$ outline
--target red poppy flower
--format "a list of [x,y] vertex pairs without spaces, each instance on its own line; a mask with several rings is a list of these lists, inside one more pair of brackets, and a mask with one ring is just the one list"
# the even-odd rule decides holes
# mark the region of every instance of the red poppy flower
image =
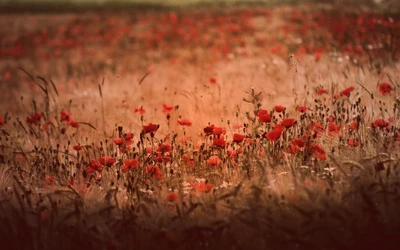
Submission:
[[303,113],[307,111],[307,107],[303,106],[298,106],[297,110],[299,110],[297,111]]
[[326,160],[327,157],[325,153],[313,152],[313,156],[315,157],[319,160]]
[[331,114],[328,118],[329,123],[330,122],[334,122],[336,119],[336,117],[332,115]]
[[154,165],[148,165],[145,170],[146,174],[148,174],[153,178],[158,180],[162,180],[163,178],[163,174],[159,167],[160,166]]
[[213,130],[212,134],[213,133],[214,135],[218,135],[225,134],[226,132],[226,130],[224,128],[220,127],[214,127]]
[[32,114],[27,118],[26,122],[30,125],[37,125],[39,124],[41,119],[44,116],[40,113],[34,113],[36,114]]
[[355,131],[358,127],[358,122],[356,121],[354,121],[350,123],[345,127],[350,131]]
[[226,146],[226,141],[225,143],[224,137],[219,137],[221,138],[215,138],[213,142],[213,145],[219,147],[221,147],[222,148]]
[[73,146],[73,148],[75,151],[79,151],[82,150],[82,146],[78,145],[74,145],[76,146]]
[[168,106],[168,105],[164,103],[162,106],[163,108],[163,113],[167,113],[166,114],[171,112],[173,109],[173,107],[172,106]]
[[376,119],[372,125],[373,128],[378,128],[376,127],[383,128],[384,128],[388,126],[390,124],[385,121],[386,120],[381,119],[377,119],[377,121]]
[[130,169],[133,168],[138,168],[139,166],[139,161],[136,159],[129,159],[131,160],[127,159],[129,160],[124,160],[124,165]]
[[171,145],[167,143],[164,143],[160,145],[159,146],[157,150],[159,152],[170,152],[172,151],[172,147]]
[[233,142],[240,143],[244,140],[245,136],[245,135],[234,133],[233,138]]
[[315,153],[315,152],[320,154],[324,154],[325,152],[324,148],[319,145],[314,143],[315,144],[311,144],[310,147],[312,152]]
[[0,116],[0,126],[6,125],[5,124],[5,122],[4,117]]
[[67,124],[72,127],[77,128],[81,127],[80,126],[80,124],[71,118],[70,118],[69,122]]
[[274,110],[279,113],[285,110],[286,108],[284,106],[278,105],[274,107]]
[[73,114],[66,112],[68,111],[62,110],[60,113],[61,117],[60,118],[61,121],[64,121],[69,122],[71,118],[71,115]]
[[296,146],[301,148],[305,146],[305,144],[304,140],[300,138],[296,138],[296,139],[291,140],[291,144],[296,145]]
[[209,135],[213,134],[213,131],[215,127],[214,125],[209,125],[211,126],[208,126],[205,128],[203,130],[205,134],[205,135]]
[[142,105],[140,108],[136,108],[134,109],[134,113],[139,113],[140,115],[144,115],[146,111],[145,110]]
[[143,133],[146,134],[152,132],[156,132],[160,126],[159,124],[154,124],[150,123],[147,125],[143,126]]
[[349,139],[348,140],[348,146],[354,147],[358,147],[360,144],[358,140],[357,139],[353,139],[351,138]]
[[256,116],[259,118],[259,122],[262,123],[271,122],[271,116],[269,112],[270,111],[264,110],[259,110]]
[[159,152],[158,152],[156,156],[153,157],[154,160],[160,163],[166,162],[165,163],[172,161],[171,160],[171,158],[169,153],[165,153],[163,154]]
[[215,155],[215,156],[208,157],[210,158],[207,160],[207,162],[208,164],[212,166],[213,166],[217,165],[221,163],[221,161],[219,157]]
[[217,81],[215,77],[211,77],[209,80],[210,83],[212,84],[216,84]]
[[327,89],[323,89],[321,88],[316,90],[316,94],[319,95],[327,94],[329,91]]
[[177,120],[178,124],[182,125],[183,126],[191,126],[192,124],[193,123],[186,119],[179,119],[181,120]]
[[278,139],[279,139],[282,134],[283,130],[281,129],[275,129],[271,131],[270,132],[265,134],[264,137],[268,139],[269,141],[274,142]]
[[170,202],[174,202],[178,200],[179,200],[179,198],[178,194],[175,193],[175,192],[171,192],[167,194],[166,197],[166,201]]
[[107,156],[106,156],[99,158],[98,161],[101,165],[105,166],[110,167],[114,164],[116,160],[114,158]]
[[282,126],[286,128],[289,128],[293,126],[295,122],[295,119],[291,118],[285,118],[281,123]]
[[355,90],[355,87],[353,86],[351,86],[347,88],[340,92],[340,93],[342,96],[346,96],[349,97],[351,92]]
[[296,154],[302,150],[294,144],[291,143],[288,148],[287,151],[288,153],[292,154]]
[[[88,173],[92,173],[88,171],[96,172],[94,171],[101,172],[102,170],[102,166],[99,162],[95,160],[91,160],[89,165],[86,170]],[[88,169],[89,168],[91,169]]]
[[115,144],[119,146],[123,144],[124,143],[124,139],[122,138],[114,138],[113,141]]
[[211,191],[214,187],[212,184],[204,182],[200,182],[202,183],[195,183],[191,184],[191,187],[198,192],[202,193],[206,193]]
[[339,125],[335,125],[335,123],[333,122],[329,122],[328,127],[328,135],[331,136],[339,135],[341,127],[343,126]]
[[390,95],[390,93],[394,90],[392,86],[390,86],[392,85],[386,82],[382,82],[384,83],[380,83],[378,88],[380,93],[383,95]]

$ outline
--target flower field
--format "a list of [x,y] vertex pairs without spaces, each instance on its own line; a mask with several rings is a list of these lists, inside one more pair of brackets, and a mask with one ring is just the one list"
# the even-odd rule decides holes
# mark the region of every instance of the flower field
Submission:
[[158,8],[67,11],[63,12],[16,12],[0,15],[0,223],[0,238],[3,249],[355,249],[394,249],[400,236],[400,159],[399,155],[400,143],[400,12],[395,8],[388,10],[363,6],[306,3],[294,5],[246,5]]

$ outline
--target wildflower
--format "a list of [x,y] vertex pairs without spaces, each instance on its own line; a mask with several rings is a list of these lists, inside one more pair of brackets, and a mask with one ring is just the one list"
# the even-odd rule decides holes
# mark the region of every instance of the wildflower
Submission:
[[356,139],[349,138],[347,143],[348,145],[349,146],[354,147],[358,147],[360,144],[358,140]]
[[207,160],[207,162],[208,164],[212,166],[213,166],[217,165],[221,163],[221,161],[219,157],[215,155],[215,156],[208,157],[210,158]]
[[213,131],[215,127],[214,125],[209,125],[211,126],[208,126],[205,128],[203,130],[206,135],[210,135],[213,134]]
[[191,184],[191,187],[198,192],[202,193],[206,193],[211,191],[214,187],[213,185],[207,182],[202,182],[200,183],[195,183]]
[[163,178],[163,174],[159,167],[160,166],[154,165],[148,165],[145,170],[146,174],[148,174],[153,178],[159,180],[161,180]]
[[233,142],[240,143],[244,140],[245,136],[245,135],[240,134],[236,133],[234,133],[233,138]]
[[274,110],[279,113],[285,110],[286,108],[286,107],[279,105],[278,105],[274,107]]
[[120,146],[124,143],[124,139],[122,138],[114,138],[113,141],[116,145]]
[[156,156],[153,157],[154,160],[160,163],[166,162],[165,163],[172,161],[171,160],[170,153],[167,153],[163,154],[159,152],[158,152]]
[[172,151],[172,147],[171,145],[167,143],[164,143],[160,145],[159,146],[157,150],[159,152],[170,152]]
[[321,88],[316,90],[316,94],[319,95],[327,94],[329,91],[327,89],[323,89]]
[[260,110],[259,110],[256,116],[259,118],[259,122],[262,123],[271,122],[271,117],[270,113],[266,110],[262,110],[264,109]]
[[211,77],[209,80],[210,83],[212,84],[216,84],[217,81],[215,77]]
[[214,127],[213,130],[212,134],[213,133],[214,135],[218,135],[225,134],[226,132],[226,130],[224,128],[220,127]]
[[354,121],[350,123],[345,127],[350,131],[355,131],[358,127],[358,122],[356,121]]
[[74,145],[76,146],[73,146],[73,148],[75,151],[79,151],[82,150],[82,146],[78,145]]
[[171,192],[167,194],[166,197],[166,201],[170,202],[174,202],[178,200],[179,200],[179,196],[174,192]]
[[159,124],[154,124],[150,123],[147,125],[143,126],[143,131],[141,131],[145,134],[152,132],[156,132],[160,126]]
[[374,121],[372,125],[373,128],[378,128],[376,127],[383,128],[384,128],[388,126],[390,124],[386,122],[386,121],[382,119],[378,119]]
[[297,110],[299,110],[297,111],[303,113],[307,111],[307,107],[303,106],[298,106]]
[[164,103],[162,106],[163,108],[163,113],[167,113],[166,114],[170,113],[173,109],[173,107],[172,106],[168,106],[168,105]]
[[380,83],[378,88],[380,93],[383,95],[390,95],[390,93],[394,90],[392,86],[390,86],[392,85],[386,82],[382,82],[384,83]]
[[351,92],[355,90],[355,87],[353,86],[351,86],[347,88],[340,92],[340,93],[342,96],[346,96],[349,97]]
[[341,125],[335,125],[335,123],[333,122],[329,122],[328,127],[328,135],[331,136],[339,135],[341,127]]
[[132,169],[133,168],[137,168],[139,167],[139,163],[138,160],[134,159],[129,159],[131,160],[124,160],[124,164],[121,166],[121,170],[125,173]]
[[114,164],[116,160],[114,158],[107,156],[106,156],[99,158],[98,161],[101,165],[105,166],[110,167]]
[[221,147],[222,148],[226,146],[226,141],[225,143],[224,137],[220,137],[222,138],[215,138],[213,142],[213,145],[219,147]]
[[295,119],[291,118],[285,118],[281,123],[282,126],[286,128],[289,128],[293,126],[295,122]]
[[144,115],[146,111],[145,110],[142,105],[140,108],[136,108],[134,109],[134,113],[139,113],[140,115]]
[[268,139],[269,141],[274,142],[278,139],[279,139],[282,134],[283,130],[284,129],[280,129],[278,128],[276,129],[275,129],[271,131],[270,132],[265,134],[264,137]]
[[5,121],[3,116],[0,116],[0,126],[4,126],[5,125]]
[[102,166],[99,162],[95,160],[91,160],[88,167],[86,168],[86,172],[90,174],[91,173],[96,172],[94,171],[101,172],[102,170]]
[[80,126],[80,124],[71,118],[67,124],[72,127],[77,128],[81,127]]
[[27,118],[26,122],[30,125],[37,125],[39,124],[41,119],[44,116],[40,113],[34,113],[36,114],[32,114]]
[[179,119],[181,120],[177,120],[178,124],[182,125],[183,126],[191,126],[192,124],[193,123],[186,119]]
[[73,114],[66,112],[68,111],[62,110],[60,113],[61,117],[60,118],[61,121],[64,121],[69,122],[71,118],[71,115]]
[[298,147],[302,148],[306,145],[305,144],[304,140],[300,138],[296,138],[296,139],[291,140],[291,144],[292,144]]

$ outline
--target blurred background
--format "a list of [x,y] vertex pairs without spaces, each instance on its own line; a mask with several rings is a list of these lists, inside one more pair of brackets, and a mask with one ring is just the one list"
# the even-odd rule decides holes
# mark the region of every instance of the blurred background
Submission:
[[5,6],[10,6],[27,5],[31,6],[41,4],[56,5],[85,6],[89,5],[94,6],[105,6],[133,4],[148,5],[180,6],[184,5],[203,4],[223,5],[230,4],[279,4],[313,2],[321,3],[322,2],[328,3],[347,4],[351,3],[366,4],[370,5],[370,4],[382,6],[389,6],[395,4],[398,0],[0,0],[0,5]]

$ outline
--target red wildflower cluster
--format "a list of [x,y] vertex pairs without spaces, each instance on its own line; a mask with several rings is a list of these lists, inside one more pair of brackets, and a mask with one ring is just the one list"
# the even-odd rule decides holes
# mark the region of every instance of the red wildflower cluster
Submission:
[[139,161],[136,159],[127,159],[129,160],[124,160],[123,165],[121,167],[122,172],[126,173],[130,171],[130,170],[134,168],[138,168],[139,166]]
[[386,82],[383,82],[379,84],[378,88],[379,92],[383,95],[390,95],[393,90],[394,90],[391,84]]
[[81,125],[72,118],[72,113],[68,113],[67,111],[63,110],[60,113],[60,121],[63,122],[67,122],[67,125],[72,127],[75,128],[79,128],[80,126]]
[[159,166],[155,165],[148,165],[145,170],[146,174],[147,174],[151,177],[157,180],[162,180],[163,178],[163,174]]
[[192,183],[191,186],[195,191],[202,193],[207,193],[211,191],[214,187],[213,185],[207,182],[203,182],[199,183]]
[[177,120],[178,124],[184,126],[191,126],[192,124],[192,122],[186,119],[181,119]]
[[221,159],[216,155],[212,156],[210,156],[207,161],[207,163],[211,166],[215,166],[220,164],[221,163]]
[[168,105],[164,103],[162,106],[163,108],[163,113],[167,114],[171,112],[173,109],[173,107],[172,106],[168,106]]
[[274,110],[279,113],[280,113],[286,109],[286,107],[279,105],[278,105],[274,107]]
[[36,114],[31,114],[26,120],[26,122],[30,125],[39,125],[40,123],[40,121],[43,116],[43,114],[39,113],[34,113]]
[[355,87],[353,86],[351,86],[347,88],[340,92],[341,95],[344,96],[349,97],[351,92],[355,90]]
[[266,123],[271,122],[271,116],[269,111],[261,109],[261,111],[260,109],[256,115],[257,116],[260,123]]
[[147,125],[143,126],[143,128],[142,133],[145,134],[153,132],[154,134],[157,131],[160,126],[159,124],[154,124],[150,123]]

